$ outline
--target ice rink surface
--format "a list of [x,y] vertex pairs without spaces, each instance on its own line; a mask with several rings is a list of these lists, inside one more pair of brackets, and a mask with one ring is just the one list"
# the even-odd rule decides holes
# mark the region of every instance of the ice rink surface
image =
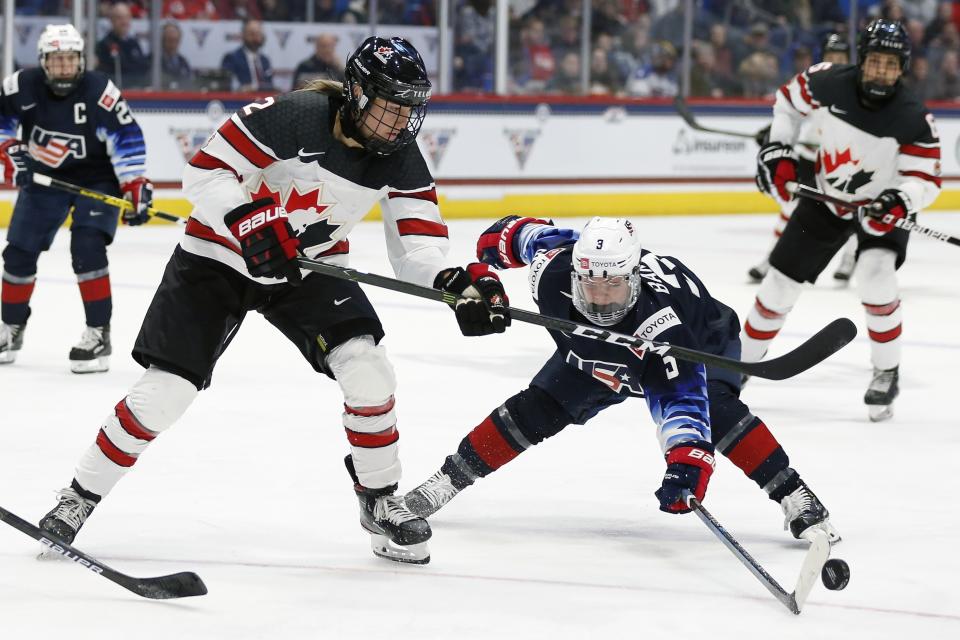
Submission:
[[[433,518],[432,562],[425,567],[397,565],[372,556],[342,459],[347,450],[338,385],[312,372],[294,347],[254,312],[216,369],[213,383],[175,427],[160,437],[92,516],[76,542],[81,549],[126,573],[147,576],[193,569],[205,579],[210,595],[178,601],[150,602],[64,561],[36,561],[37,543],[0,524],[0,638],[99,639],[510,638],[774,638],[960,638],[960,511],[956,504],[960,422],[954,402],[960,390],[960,248],[915,236],[901,277],[904,321],[902,393],[892,422],[870,424],[861,398],[871,375],[865,335],[815,369],[786,382],[751,381],[742,396],[784,445],[793,463],[830,510],[844,540],[833,552],[850,563],[853,577],[847,590],[832,593],[817,584],[799,618],[778,604],[695,517],[661,514],[654,496],[665,466],[643,401],[626,402],[536,447],[463,493]],[[180,230],[168,228],[123,229],[110,252],[114,300],[112,368],[108,373],[76,377],[68,371],[67,352],[83,330],[82,306],[70,265],[67,232],[42,259],[30,323],[18,362],[0,370],[0,505],[35,523],[54,503],[54,491],[70,482],[75,461],[95,437],[100,423],[142,371],[127,354]],[[368,288],[387,331],[386,343],[399,377],[397,399],[405,491],[435,471],[464,435],[505,399],[524,387],[553,349],[543,329],[517,324],[503,337],[461,338],[451,312],[437,303]],[[744,274],[768,246],[774,216],[636,218],[646,248],[682,259],[743,318],[756,293]],[[781,509],[722,457],[705,505],[791,591],[806,547],[781,530]],[[830,266],[819,284],[805,291],[772,350],[781,354],[836,316],[850,316],[864,333],[863,311],[854,291],[835,287]],[[365,223],[351,234],[353,267],[390,275],[379,223]],[[452,222],[451,265],[467,262],[482,221]],[[503,275],[514,305],[533,309],[523,270]],[[960,214],[925,215],[921,223],[960,236]],[[561,220],[579,229],[583,220]]]

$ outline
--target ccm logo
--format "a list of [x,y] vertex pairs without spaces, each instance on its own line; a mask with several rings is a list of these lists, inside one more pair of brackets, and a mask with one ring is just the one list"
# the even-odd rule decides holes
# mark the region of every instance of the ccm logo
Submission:
[[688,454],[688,456],[697,459],[701,459],[712,467],[715,467],[715,460],[714,456],[707,452],[703,450],[699,449],[692,449]]
[[282,207],[278,205],[266,209],[262,209],[252,216],[242,221],[237,229],[240,236],[245,236],[262,226],[275,220],[282,217],[287,217],[287,211]]

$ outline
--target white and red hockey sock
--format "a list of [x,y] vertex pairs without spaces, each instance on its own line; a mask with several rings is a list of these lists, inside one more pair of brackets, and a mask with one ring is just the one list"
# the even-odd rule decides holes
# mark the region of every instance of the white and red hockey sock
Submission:
[[749,362],[759,361],[765,356],[770,344],[784,325],[786,317],[802,291],[802,284],[789,278],[774,268],[771,268],[761,285],[756,297],[755,302],[746,319],[742,336],[742,360]]
[[856,275],[859,292],[866,314],[866,321],[871,347],[871,360],[874,367],[883,371],[899,366],[901,353],[902,314],[895,267],[896,253],[886,249],[869,249],[861,253],[856,268]]
[[399,481],[401,469],[398,451],[399,432],[396,427],[395,400],[392,394],[387,401],[376,405],[358,407],[344,404],[343,423],[351,449],[355,471],[360,482],[364,487],[375,489],[395,484]]

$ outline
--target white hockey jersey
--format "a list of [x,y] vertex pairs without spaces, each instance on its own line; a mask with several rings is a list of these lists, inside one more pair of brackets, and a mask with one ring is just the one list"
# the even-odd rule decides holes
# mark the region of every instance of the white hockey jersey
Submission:
[[278,279],[249,276],[237,242],[223,221],[226,213],[243,203],[267,196],[284,205],[303,252],[308,257],[346,266],[349,249],[348,233],[378,201],[381,205],[388,256],[397,278],[431,287],[436,274],[447,265],[448,233],[439,211],[434,182],[417,145],[413,143],[385,157],[343,145],[333,135],[333,124],[341,99],[314,91],[297,91],[249,105],[226,121],[191,159],[183,174],[183,191],[194,206],[180,247],[191,253],[213,259],[262,284],[276,284]]
[[[796,143],[802,121],[813,117],[819,146],[815,160],[817,184],[828,195],[860,203],[873,200],[884,190],[894,188],[900,191],[911,212],[922,210],[934,202],[941,189],[940,144],[933,117],[918,98],[906,87],[901,86],[890,100],[876,109],[868,109],[861,104],[857,91],[858,69],[855,65],[835,65],[820,63],[799,74],[779,89],[776,98],[770,140],[792,145]],[[843,218],[853,217],[853,210],[827,206]]]

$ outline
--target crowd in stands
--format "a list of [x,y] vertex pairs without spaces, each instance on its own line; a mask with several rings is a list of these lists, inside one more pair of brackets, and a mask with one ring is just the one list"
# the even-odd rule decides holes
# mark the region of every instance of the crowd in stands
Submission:
[[[937,0],[696,0],[691,47],[690,96],[767,98],[789,77],[819,60],[824,39],[830,33],[847,34],[851,4],[855,4],[860,25],[877,16],[903,21],[913,43],[913,61],[907,79],[926,100],[960,99],[960,2]],[[590,0],[589,83],[585,92],[581,79],[583,0],[511,0],[509,17],[509,92],[513,94],[584,94],[643,97],[669,97],[679,93],[684,22],[684,0]],[[223,57],[220,68],[231,75],[233,89],[270,90],[274,88],[272,62],[260,52],[264,39],[262,21],[305,21],[310,2],[315,23],[368,22],[368,0],[163,0],[162,68],[164,89],[190,89],[194,83],[194,70],[178,51],[182,32],[174,20],[199,19],[243,20],[241,47]],[[494,85],[495,0],[453,0],[454,30],[453,90],[460,92],[492,92]],[[110,18],[111,32],[97,44],[98,67],[114,76],[121,75],[126,88],[148,85],[151,60],[130,32],[130,18],[149,17],[147,0],[100,1],[101,14]],[[318,30],[314,54],[296,65],[294,88],[315,77],[339,79],[344,62],[335,55],[336,37]],[[436,0],[378,0],[377,24],[435,25],[438,11]],[[18,14],[69,15],[72,0],[15,0]],[[296,61],[284,61],[288,70]]]

